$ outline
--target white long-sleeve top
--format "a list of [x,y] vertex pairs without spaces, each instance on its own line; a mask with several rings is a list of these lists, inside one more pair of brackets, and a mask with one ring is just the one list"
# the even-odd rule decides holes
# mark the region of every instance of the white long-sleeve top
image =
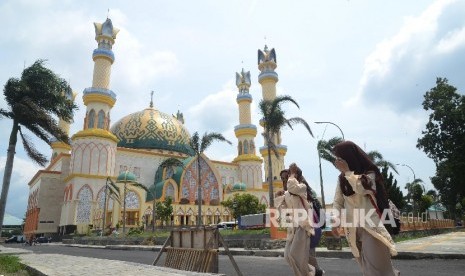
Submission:
[[[389,249],[392,256],[397,255],[394,242],[386,229],[380,221],[380,218],[372,202],[376,202],[375,196],[376,188],[375,175],[373,172],[366,175],[370,185],[369,189],[365,189],[361,181],[361,175],[357,175],[352,171],[347,171],[345,176],[355,193],[350,196],[345,196],[341,191],[339,180],[336,187],[336,191],[333,203],[333,209],[338,211],[341,216],[346,216],[345,221],[352,224],[351,226],[343,226],[345,234],[351,248],[352,252],[355,257],[359,257],[359,252],[356,246],[356,227],[363,227],[369,233],[384,243]],[[363,223],[360,221],[359,210],[363,210],[366,215],[370,214],[368,222],[373,222],[373,224],[367,222]],[[341,217],[342,221],[345,220]]]
[[[295,210],[300,210],[300,212],[309,212],[313,215],[312,206],[306,201],[307,195],[307,189],[306,185],[297,181],[294,177],[289,177],[287,184],[287,191],[281,196],[275,197],[275,206],[280,210],[286,210],[287,214],[290,218],[293,218]],[[306,231],[309,236],[314,234],[314,230],[310,222],[310,219],[306,219],[304,220],[299,220],[297,225],[292,226],[287,228],[287,240],[292,240],[297,227],[302,227]]]

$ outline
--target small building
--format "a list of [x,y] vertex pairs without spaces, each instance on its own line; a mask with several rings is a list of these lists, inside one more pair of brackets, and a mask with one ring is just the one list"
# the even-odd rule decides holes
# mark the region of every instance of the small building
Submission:
[[427,212],[429,219],[444,219],[444,215],[443,215],[446,210],[446,208],[440,203],[436,203],[434,204],[428,208]]

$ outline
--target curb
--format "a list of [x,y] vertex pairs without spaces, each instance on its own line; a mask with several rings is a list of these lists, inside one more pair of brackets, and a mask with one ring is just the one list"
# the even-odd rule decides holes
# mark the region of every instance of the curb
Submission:
[[[393,256],[392,259],[405,260],[430,259],[465,259],[465,254],[455,253],[444,253],[410,252],[403,251],[405,252],[398,252],[398,256]],[[117,250],[136,251],[134,250],[143,251],[148,251],[159,252],[162,247],[142,247],[132,246],[116,245],[98,246],[94,246],[71,244],[67,244],[63,246],[88,248],[103,249]],[[239,250],[229,249],[232,256],[247,256],[270,257],[284,257],[284,251],[256,250]],[[332,251],[316,251],[317,257],[328,258],[353,259],[352,251],[340,251],[336,250]],[[227,255],[224,249],[220,247],[219,255]]]

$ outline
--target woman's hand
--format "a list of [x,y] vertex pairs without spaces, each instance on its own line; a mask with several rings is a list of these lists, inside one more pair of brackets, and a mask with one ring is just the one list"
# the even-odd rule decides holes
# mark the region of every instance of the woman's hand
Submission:
[[337,157],[334,163],[334,164],[337,169],[343,173],[350,171],[349,167],[346,161],[341,158]]

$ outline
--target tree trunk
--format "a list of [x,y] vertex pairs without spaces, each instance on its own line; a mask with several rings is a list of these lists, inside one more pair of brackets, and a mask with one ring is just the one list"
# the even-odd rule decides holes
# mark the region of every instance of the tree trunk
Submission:
[[321,157],[319,149],[318,148],[319,164],[320,181],[321,196],[322,198],[322,208],[324,211],[325,207],[325,200],[323,184],[322,170],[321,163]]
[[108,184],[108,180],[107,178],[105,185],[104,203],[103,210],[102,227],[102,228],[101,236],[104,236],[105,226],[106,213],[107,207],[107,200]]
[[272,208],[274,207],[274,199],[273,184],[272,167],[270,143],[269,139],[270,139],[269,135],[267,135],[267,142],[268,160],[268,174],[269,192],[269,207]]
[[202,211],[201,213],[202,202],[201,183],[201,178],[200,159],[200,155],[197,155],[197,160],[198,178],[198,199],[197,197],[198,205],[198,217],[197,224],[198,226],[202,225]]
[[10,184],[15,154],[15,149],[17,141],[17,134],[19,130],[19,124],[14,120],[12,130],[10,135],[9,144],[7,152],[7,158],[4,173],[2,190],[0,200],[0,234],[3,227],[3,223],[6,206],[7,198]]
[[156,204],[155,199],[157,198],[153,197],[152,215],[152,232],[155,232],[156,215],[156,210],[155,212]]
[[[126,200],[125,202],[126,194],[126,181],[124,184],[123,201],[123,237],[125,237],[126,219]],[[126,179],[126,176],[125,177]]]

